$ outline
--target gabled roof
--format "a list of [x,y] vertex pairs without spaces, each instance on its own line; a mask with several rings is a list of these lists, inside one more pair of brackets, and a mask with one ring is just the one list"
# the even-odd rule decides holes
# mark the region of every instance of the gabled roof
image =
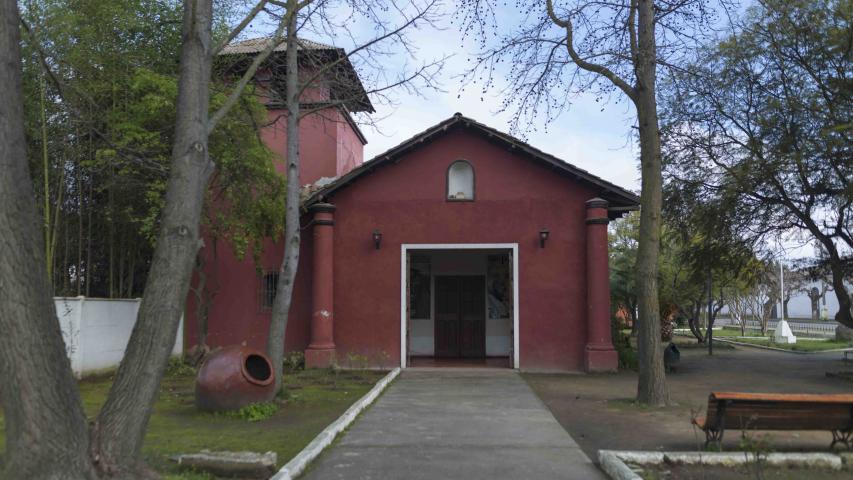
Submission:
[[[262,37],[256,38],[248,39],[231,43],[222,48],[220,55],[239,54],[256,54],[262,52],[269,44],[271,37]],[[298,50],[335,50],[337,47],[305,39],[298,39]],[[274,52],[286,52],[287,48],[286,43],[282,42],[273,49]]]
[[[328,77],[336,81],[327,83],[332,91],[332,101],[341,101],[350,112],[371,112],[375,111],[358,74],[350,62],[344,49],[306,39],[297,39],[298,51],[310,52],[309,56],[302,60],[315,66],[338,62],[336,66],[328,73]],[[273,39],[272,37],[261,37],[234,42],[225,46],[219,53],[220,56],[228,56],[237,58],[242,60],[231,66],[234,70],[245,71],[251,61],[251,57],[264,51]],[[281,42],[273,48],[272,53],[265,63],[270,66],[274,73],[283,74],[284,64],[281,55],[288,50],[285,42]]]
[[598,189],[598,196],[608,201],[611,217],[616,218],[628,211],[638,209],[639,197],[635,194],[540,150],[516,138],[464,116],[459,112],[451,117],[403,142],[357,167],[334,181],[313,192],[304,202],[305,206],[321,201],[354,182],[361,177],[387,165],[395,163],[401,156],[430,142],[452,131],[463,129],[476,133],[508,150],[542,163],[552,168],[557,172]]

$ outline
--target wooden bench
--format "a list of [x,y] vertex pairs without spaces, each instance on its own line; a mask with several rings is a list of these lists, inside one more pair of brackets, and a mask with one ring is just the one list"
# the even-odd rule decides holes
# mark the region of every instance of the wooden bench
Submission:
[[849,449],[853,440],[853,394],[776,394],[752,393],[712,392],[709,397],[706,417],[693,419],[692,423],[704,431],[706,435],[705,446],[714,441],[720,450],[725,429],[748,430],[816,430],[831,431],[833,438],[830,448],[841,442]]

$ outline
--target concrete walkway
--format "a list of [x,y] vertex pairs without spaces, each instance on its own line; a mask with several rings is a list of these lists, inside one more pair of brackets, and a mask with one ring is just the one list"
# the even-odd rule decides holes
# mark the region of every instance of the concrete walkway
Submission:
[[445,369],[406,369],[374,405],[364,412],[347,433],[318,459],[303,478],[312,479],[462,479],[601,479],[605,478],[518,374],[510,370]]

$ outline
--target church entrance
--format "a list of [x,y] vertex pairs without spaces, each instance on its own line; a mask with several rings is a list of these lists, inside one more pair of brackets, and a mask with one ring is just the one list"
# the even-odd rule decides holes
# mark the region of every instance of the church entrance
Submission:
[[485,324],[486,314],[485,291],[485,276],[436,276],[435,281],[435,333],[435,358],[484,358],[486,351],[486,337]]
[[412,249],[406,251],[404,342],[406,354],[405,366],[490,366],[511,367],[514,363],[514,324],[513,253],[511,249]]

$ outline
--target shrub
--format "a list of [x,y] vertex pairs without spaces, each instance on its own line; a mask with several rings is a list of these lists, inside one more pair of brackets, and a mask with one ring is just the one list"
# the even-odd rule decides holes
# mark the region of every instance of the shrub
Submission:
[[620,334],[614,342],[614,346],[617,351],[618,355],[619,369],[626,369],[635,370],[638,368],[637,353],[631,346],[630,341],[630,335]]
[[273,402],[265,402],[263,403],[256,403],[250,404],[236,411],[226,412],[226,415],[241,418],[250,422],[257,422],[272,417],[279,409],[279,405]]
[[293,372],[300,371],[305,369],[305,359],[304,352],[300,351],[291,351],[286,354],[283,363],[283,371],[289,372]]
[[179,357],[170,357],[166,370],[166,376],[195,376],[198,370],[193,366],[183,361],[183,359]]

